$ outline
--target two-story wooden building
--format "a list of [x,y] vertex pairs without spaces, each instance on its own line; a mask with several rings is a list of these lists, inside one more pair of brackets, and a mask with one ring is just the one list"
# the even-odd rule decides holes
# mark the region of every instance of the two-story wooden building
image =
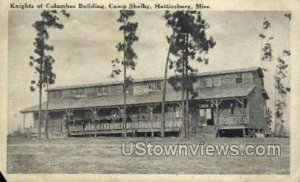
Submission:
[[[218,136],[249,136],[256,132],[263,132],[266,127],[266,102],[268,96],[264,88],[264,76],[261,68],[245,68],[233,70],[209,72],[198,74],[198,78],[194,85],[195,89],[198,93],[196,97],[189,101],[189,123],[191,135]],[[121,135],[123,130],[122,119],[123,91],[122,82],[112,82],[110,83],[104,83],[59,87],[53,88],[48,90],[49,98],[49,132],[68,132],[70,136],[93,135],[95,136],[109,134]],[[128,108],[127,113],[127,131],[129,135],[140,136],[138,135],[159,136],[161,122],[162,78],[152,78],[150,79],[136,80],[130,85],[126,91]],[[183,124],[181,114],[181,92],[173,89],[171,85],[167,84],[166,99],[166,134],[179,134],[182,129]],[[24,109],[20,112],[24,114],[29,113],[34,113],[34,127],[37,127],[38,115],[38,105]],[[42,107],[44,111],[47,103],[43,103]],[[43,122],[41,127],[45,128],[45,122]]]

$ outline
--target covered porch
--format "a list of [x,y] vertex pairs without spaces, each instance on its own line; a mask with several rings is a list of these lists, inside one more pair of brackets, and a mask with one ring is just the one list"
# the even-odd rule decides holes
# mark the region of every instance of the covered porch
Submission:
[[[85,98],[75,100],[73,99],[55,100],[49,102],[49,120],[48,131],[66,132],[69,136],[92,135],[97,136],[103,134],[113,134],[132,133],[132,137],[137,133],[145,133],[150,136],[154,136],[159,133],[162,126],[161,117],[161,94],[156,93],[152,95],[134,96],[129,96],[128,99],[126,124],[122,122],[123,110],[122,101],[115,99],[110,100],[106,97],[97,97],[93,99]],[[239,127],[245,133],[244,129],[249,123],[249,94],[254,88],[252,85],[247,87],[239,87],[232,89],[220,89],[214,88],[210,90],[199,91],[197,97],[189,99],[188,112],[187,121],[190,134],[197,133],[205,133],[206,131],[212,133],[218,133],[223,127],[232,128]],[[166,132],[176,133],[180,133],[184,127],[184,123],[182,118],[182,110],[185,109],[181,104],[181,94],[178,92],[167,95],[166,104],[166,117],[165,128]],[[23,114],[31,112],[37,113],[37,106],[25,110]],[[44,109],[45,103],[42,108]],[[46,126],[42,124],[42,127]]]

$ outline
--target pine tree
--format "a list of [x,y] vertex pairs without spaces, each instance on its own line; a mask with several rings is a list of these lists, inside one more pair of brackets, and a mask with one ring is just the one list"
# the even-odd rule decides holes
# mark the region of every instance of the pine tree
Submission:
[[[184,129],[184,135],[187,139],[189,136],[189,128],[188,115],[188,103],[191,93],[191,98],[195,97],[198,93],[194,92],[193,84],[196,80],[196,74],[198,70],[193,68],[190,63],[190,61],[196,61],[199,63],[203,63],[208,64],[208,58],[204,55],[207,55],[209,50],[214,47],[216,43],[213,38],[206,35],[206,31],[209,27],[209,25],[202,17],[201,12],[195,11],[178,11],[174,12],[166,11],[164,17],[167,21],[166,25],[173,30],[173,34],[169,37],[166,38],[169,44],[169,49],[167,58],[166,63],[166,67],[169,67],[169,69],[174,69],[176,75],[169,78],[169,82],[173,87],[177,91],[181,90],[182,96],[182,114]],[[165,112],[164,108],[165,104],[166,84],[164,84],[162,100],[162,127],[165,125]],[[167,69],[165,69],[164,83],[166,83],[167,77]],[[164,128],[162,128],[162,134],[163,136],[163,132]]]
[[[38,124],[38,137],[41,138],[41,131],[42,109],[42,97],[43,87],[47,87],[48,90],[48,84],[54,84],[56,76],[53,70],[53,66],[55,59],[48,53],[54,50],[54,46],[48,43],[49,35],[48,29],[53,28],[59,29],[63,29],[64,27],[62,23],[60,23],[58,13],[56,10],[47,11],[49,10],[44,10],[41,14],[41,20],[36,21],[33,25],[37,33],[34,44],[35,47],[34,52],[38,57],[30,56],[30,60],[29,65],[35,69],[34,73],[38,74],[38,78],[35,80],[31,81],[30,91],[35,91],[37,87],[39,91],[39,101]],[[48,118],[48,97],[47,99],[47,105],[45,117],[46,117],[46,135],[48,138],[48,133],[47,129],[48,123],[47,124]],[[64,16],[69,17],[70,15],[66,11],[62,10],[61,12]]]
[[289,57],[291,55],[290,51],[284,50],[283,49],[282,57],[278,57],[277,61],[276,72],[274,77],[275,83],[275,89],[276,94],[275,105],[275,113],[276,123],[275,134],[280,137],[286,135],[286,130],[284,125],[285,121],[283,115],[284,117],[286,106],[287,108],[287,95],[290,91],[290,87],[287,84],[286,78],[288,78],[288,73],[287,68],[288,70],[288,65],[285,58]]
[[[287,104],[286,105],[287,98],[287,94],[291,91],[286,80],[288,77],[288,72],[287,68],[288,68],[287,60],[291,53],[289,50],[283,50],[282,55],[277,58],[277,63],[275,72],[274,77],[275,94],[274,98],[275,104],[274,112],[275,116],[274,115],[275,123],[275,135],[280,136],[285,135],[284,119],[283,118]],[[264,17],[263,26],[263,30],[265,33],[258,34],[261,39],[261,45],[262,45],[261,49],[262,53],[261,58],[261,62],[266,61],[271,62],[273,59],[273,55],[272,42],[270,41],[274,39],[274,37],[269,35],[265,32],[270,31],[271,27],[271,23]],[[267,115],[267,131],[271,128],[272,119],[271,112],[268,108]],[[283,15],[290,21],[291,19],[291,15],[292,14],[288,13]],[[267,69],[262,69],[265,71]]]
[[[128,85],[132,84],[133,79],[129,76],[127,74],[127,69],[129,68],[133,70],[135,70],[137,56],[132,47],[134,43],[134,42],[138,41],[138,37],[136,36],[136,32],[138,27],[138,23],[136,22],[130,22],[129,19],[135,15],[135,12],[131,10],[121,10],[120,12],[120,16],[117,21],[122,25],[118,29],[123,32],[123,42],[118,43],[116,47],[119,52],[123,52],[123,59],[121,60],[118,59],[112,60],[113,68],[111,75],[112,79],[113,78],[118,75],[123,71],[123,98],[124,96],[123,103],[122,118],[124,133],[123,137],[127,137],[127,128],[126,124],[127,116],[127,97],[126,99]],[[120,66],[121,65],[124,67],[120,68]]]

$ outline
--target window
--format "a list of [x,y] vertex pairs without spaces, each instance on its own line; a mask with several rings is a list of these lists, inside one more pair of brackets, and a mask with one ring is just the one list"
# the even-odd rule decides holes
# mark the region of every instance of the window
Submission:
[[[59,98],[62,98],[63,94],[62,94],[62,91],[52,91],[52,93],[51,92],[49,93],[52,96],[52,98],[56,98],[59,99]],[[52,94],[52,95],[51,94]]]
[[181,110],[179,106],[175,107],[175,117],[178,118],[176,117],[181,117]]
[[158,90],[162,90],[162,82],[159,81],[155,83],[155,90],[160,91]]
[[97,95],[100,96],[104,96],[109,94],[109,87],[98,87],[97,90]]
[[149,83],[148,87],[149,85],[149,92],[153,92],[155,89],[155,84],[153,83]]
[[123,85],[112,85],[114,86],[110,86],[109,89],[109,94],[112,95],[118,95],[123,93]]
[[212,78],[206,78],[205,81],[205,87],[210,88],[208,87],[212,87]]
[[236,77],[236,83],[242,83],[243,81],[242,74],[238,74]]
[[242,75],[243,79],[243,83],[250,83],[248,84],[252,83],[253,75],[252,73],[243,73]]
[[212,109],[210,108],[200,108],[199,111],[200,118],[199,121],[199,125],[201,126],[214,125],[212,113]]
[[212,111],[209,107],[207,110],[206,108],[206,119],[212,119]]
[[213,77],[213,86],[218,87],[216,86],[221,86],[221,77]]
[[199,108],[199,113],[200,117],[205,117],[207,119],[212,119],[212,109],[210,108],[201,108],[200,110]]
[[[141,95],[148,94],[149,92],[149,86],[148,84],[138,83],[140,84],[135,84],[133,88],[133,94],[136,95]],[[127,90],[126,90],[127,92],[129,91]]]
[[234,112],[234,106],[235,108],[234,104],[230,104],[231,113],[233,116]]
[[167,115],[169,118],[173,118],[174,117],[176,113],[175,114],[175,110],[174,106],[170,106],[169,108],[168,106]]
[[199,111],[200,117],[205,117],[206,116],[205,111],[205,109],[200,109]]
[[149,92],[157,91],[161,91],[162,89],[162,82],[158,81],[159,82],[152,82],[148,84]]
[[61,91],[57,91],[57,96],[58,98],[62,98],[63,94],[63,92]]
[[85,97],[85,90],[83,89],[77,89],[73,90],[73,95],[76,99],[77,98]]

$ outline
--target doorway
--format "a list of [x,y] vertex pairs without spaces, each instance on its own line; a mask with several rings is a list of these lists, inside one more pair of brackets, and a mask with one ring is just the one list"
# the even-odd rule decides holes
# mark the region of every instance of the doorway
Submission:
[[201,126],[214,125],[213,114],[213,109],[211,108],[200,108],[199,111],[200,118],[199,125]]

